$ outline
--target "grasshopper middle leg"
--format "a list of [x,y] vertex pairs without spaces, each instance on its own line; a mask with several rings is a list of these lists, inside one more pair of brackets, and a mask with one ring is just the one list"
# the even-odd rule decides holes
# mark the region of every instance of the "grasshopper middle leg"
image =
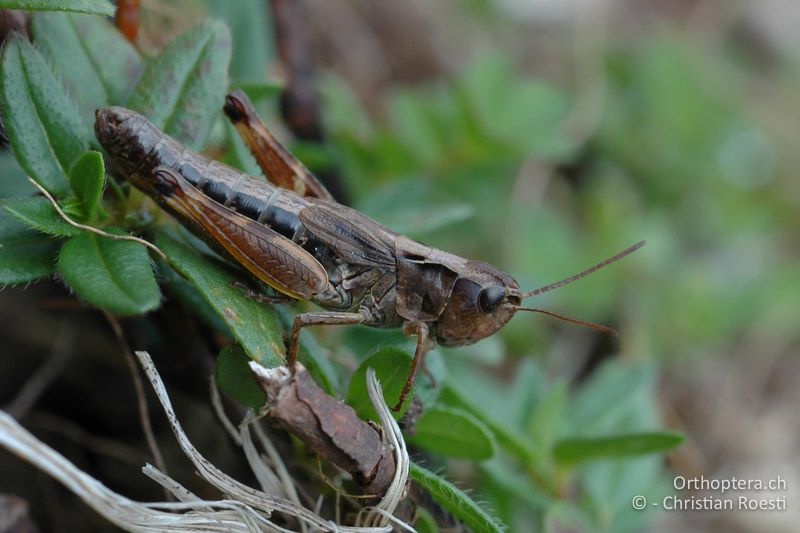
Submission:
[[346,312],[307,312],[296,316],[293,323],[290,336],[287,357],[287,365],[293,374],[299,346],[299,336],[301,328],[314,325],[351,325],[364,323],[367,319],[363,314]]

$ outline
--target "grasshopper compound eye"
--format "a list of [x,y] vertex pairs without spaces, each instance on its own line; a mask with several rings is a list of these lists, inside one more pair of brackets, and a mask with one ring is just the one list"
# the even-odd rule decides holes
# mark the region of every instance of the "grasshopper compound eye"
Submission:
[[478,306],[481,311],[486,314],[493,312],[503,300],[505,296],[505,288],[500,286],[491,286],[483,289],[481,291],[478,298]]

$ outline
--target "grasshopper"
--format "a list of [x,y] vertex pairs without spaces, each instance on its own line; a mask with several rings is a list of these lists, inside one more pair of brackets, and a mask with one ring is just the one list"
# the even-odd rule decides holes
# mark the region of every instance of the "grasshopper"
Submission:
[[381,328],[402,327],[404,334],[417,336],[413,361],[395,410],[399,409],[409,392],[430,340],[445,347],[470,344],[496,333],[519,311],[533,311],[614,334],[608,327],[570,318],[544,309],[522,306],[523,300],[565,285],[618,260],[644,245],[643,241],[575,275],[530,291],[522,291],[513,277],[487,263],[467,259],[428,246],[397,233],[357,211],[336,202],[323,185],[272,136],[243,92],[235,91],[226,97],[224,111],[248,146],[269,183],[202,156],[169,137],[141,115],[122,107],[106,107],[96,110],[95,134],[117,172],[145,193],[187,227],[286,299],[311,301],[326,310],[298,313],[293,322],[287,347],[287,366],[294,370],[300,330],[306,326],[362,324]]

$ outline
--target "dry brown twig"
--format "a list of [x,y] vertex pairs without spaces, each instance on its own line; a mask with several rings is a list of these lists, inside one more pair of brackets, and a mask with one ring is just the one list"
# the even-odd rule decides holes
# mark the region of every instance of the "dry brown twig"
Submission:
[[[57,452],[37,439],[5,412],[0,412],[0,444],[58,480],[100,514],[124,530],[142,532],[185,531],[276,531],[283,532],[292,531],[274,521],[274,512],[291,517],[311,530],[348,533],[390,533],[394,525],[412,531],[411,527],[392,517],[397,505],[404,495],[408,477],[408,456],[399,430],[382,396],[374,371],[368,371],[367,376],[370,397],[381,419],[383,432],[391,446],[396,465],[392,481],[381,501],[359,513],[355,526],[340,525],[329,520],[285,497],[249,487],[229,477],[207,460],[195,449],[179,423],[163,383],[147,352],[136,352],[137,356],[167,415],[170,425],[181,448],[193,463],[199,475],[222,493],[223,497],[217,500],[203,500],[152,466],[145,465],[143,473],[170,491],[179,501],[173,502],[139,503],[115,493],[71,463]],[[261,468],[272,469],[258,454],[251,454],[250,461],[262,462]],[[251,439],[249,430],[239,432],[243,442]],[[244,423],[249,427],[256,421],[251,417]]]
[[377,498],[386,493],[392,481],[396,468],[395,459],[389,444],[374,426],[360,419],[351,407],[328,395],[316,384],[302,365],[298,365],[293,377],[287,367],[266,368],[251,361],[251,368],[269,399],[265,409],[268,415],[304,442],[309,449],[350,474],[363,488],[363,493]]

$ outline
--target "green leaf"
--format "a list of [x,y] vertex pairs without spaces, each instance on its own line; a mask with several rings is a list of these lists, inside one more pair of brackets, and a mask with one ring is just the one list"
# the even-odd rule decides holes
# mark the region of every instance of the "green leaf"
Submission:
[[227,325],[198,290],[185,278],[180,275],[164,261],[156,260],[159,283],[169,292],[169,297],[173,297],[179,300],[207,326],[233,340],[233,335]]
[[[363,361],[352,375],[349,384],[346,399],[347,403],[351,405],[362,419],[379,420],[368,396],[366,385],[366,370],[371,367],[375,369],[376,375],[380,382],[385,400],[388,406],[393,407],[397,402],[410,369],[412,357],[405,352],[396,348],[383,348]],[[393,413],[395,418],[399,418],[411,397],[410,393],[405,404],[399,412]]]
[[217,384],[224,392],[251,409],[256,410],[263,406],[267,399],[266,395],[255,379],[248,365],[248,357],[239,345],[234,345],[223,348],[218,355],[216,362],[215,375]]
[[47,234],[57,236],[74,236],[80,234],[81,230],[65,222],[58,214],[47,199],[42,197],[27,197],[7,200],[3,201],[2,207],[16,219],[30,227]]
[[654,370],[651,364],[641,361],[636,362],[616,360],[610,360],[596,370],[573,398],[569,411],[571,422],[575,432],[600,434],[613,432],[617,421],[630,417],[631,412],[637,408],[636,402],[630,402],[633,397],[641,394],[650,395],[654,376]]
[[675,432],[651,432],[610,436],[597,438],[575,438],[563,439],[556,444],[553,452],[556,460],[563,464],[572,464],[590,460],[615,457],[625,457],[669,450],[679,445],[684,439],[683,435]]
[[55,269],[57,255],[60,242],[45,235],[28,229],[5,213],[0,213],[0,285],[7,285],[30,282],[53,273]]
[[91,219],[96,212],[103,190],[105,182],[105,172],[102,154],[95,151],[89,151],[81,156],[75,163],[70,172],[70,184],[77,197],[86,219]]
[[543,452],[536,444],[531,442],[514,430],[506,425],[498,422],[496,418],[488,414],[468,399],[451,384],[447,383],[443,388],[439,400],[446,405],[462,409],[473,415],[492,431],[498,443],[503,449],[522,463],[525,468],[543,489],[550,491],[554,488],[549,480],[547,462]]
[[455,224],[464,222],[474,215],[474,207],[461,203],[453,203],[451,194],[438,189],[417,179],[396,181],[372,190],[359,201],[357,209],[367,214],[401,234],[417,237],[421,237]]
[[[233,48],[229,72],[231,79],[237,81],[260,82],[264,78],[272,58],[275,39],[272,35],[271,11],[263,0],[209,0],[210,13],[225,22],[230,29],[233,39]],[[252,95],[248,93],[252,100]]]
[[425,410],[417,422],[415,434],[406,440],[410,443],[428,450],[452,457],[459,457],[475,460],[482,460],[490,458],[495,453],[495,442],[488,428],[475,417],[463,410],[448,407],[434,406]]
[[34,16],[31,22],[31,34],[36,45],[62,80],[67,91],[77,103],[85,124],[90,128],[94,121],[94,111],[105,104],[121,105],[125,103],[142,70],[142,61],[137,51],[108,21],[94,16],[57,13],[42,13]]
[[0,0],[0,8],[11,9],[19,9],[31,11],[68,11],[108,16],[113,16],[115,12],[114,6],[107,0]]
[[39,53],[31,44],[16,35],[6,45],[3,51],[0,94],[0,109],[10,142],[17,159],[26,172],[53,194],[65,194],[68,190],[67,171],[78,156],[87,150],[88,144],[85,137],[88,133],[83,126],[74,105]]
[[424,507],[418,506],[416,512],[416,517],[413,524],[414,530],[418,533],[439,533],[439,528],[436,522],[429,512]]
[[144,313],[157,307],[160,300],[160,293],[146,249],[142,244],[126,240],[117,240],[86,232],[70,239],[62,246],[58,261],[58,271],[65,282],[81,298],[89,303],[122,315],[128,315]]
[[527,432],[530,438],[543,450],[550,450],[561,435],[567,419],[565,412],[567,408],[569,398],[567,383],[563,381],[557,381],[549,387],[546,393],[535,405],[531,413]]
[[13,153],[9,150],[0,151],[0,178],[0,198],[17,198],[30,196],[38,192],[34,185],[26,178],[27,173],[22,168]]
[[276,97],[283,91],[284,87],[283,82],[277,81],[264,81],[260,82],[249,82],[234,84],[234,88],[238,88],[244,91],[250,99],[254,102],[264,99]]
[[284,349],[281,326],[275,311],[269,306],[261,304],[247,297],[241,289],[231,286],[231,282],[239,279],[219,263],[204,256],[198,251],[178,242],[164,233],[159,233],[156,239],[156,245],[166,254],[171,265],[194,285],[228,326],[236,339],[250,358],[267,367],[284,365]]
[[433,498],[445,509],[476,533],[497,533],[505,531],[506,527],[495,518],[490,515],[475,502],[465,493],[447,480],[412,462],[409,468],[409,476],[430,493]]
[[230,33],[224,24],[215,20],[208,21],[180,35],[165,48],[160,55],[148,64],[127,105],[142,113],[163,130],[194,149],[200,149],[224,103],[224,96],[227,85],[227,69],[230,58],[231,46]]

